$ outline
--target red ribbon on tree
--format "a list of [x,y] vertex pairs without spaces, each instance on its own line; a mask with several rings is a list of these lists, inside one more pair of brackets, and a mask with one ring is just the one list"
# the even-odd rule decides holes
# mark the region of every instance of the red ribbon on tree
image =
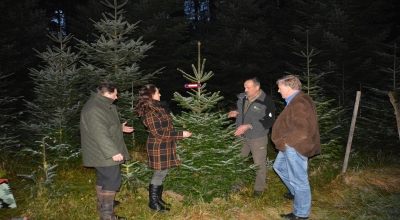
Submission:
[[191,83],[189,84],[185,84],[185,88],[197,88],[201,87],[201,84],[199,83]]

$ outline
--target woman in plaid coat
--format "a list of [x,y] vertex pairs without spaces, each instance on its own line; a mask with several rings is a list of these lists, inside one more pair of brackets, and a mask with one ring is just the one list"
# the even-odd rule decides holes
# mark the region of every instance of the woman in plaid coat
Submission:
[[160,101],[160,95],[158,88],[151,84],[149,84],[141,88],[136,107],[137,112],[143,123],[147,127],[149,134],[146,145],[148,158],[148,166],[155,170],[149,186],[149,206],[152,210],[156,210],[162,212],[169,211],[168,204],[162,200],[162,196],[163,188],[162,184],[170,168],[181,165],[176,156],[176,141],[191,136],[191,133],[187,131],[175,131],[172,124],[172,119],[169,113],[169,111],[165,103]]

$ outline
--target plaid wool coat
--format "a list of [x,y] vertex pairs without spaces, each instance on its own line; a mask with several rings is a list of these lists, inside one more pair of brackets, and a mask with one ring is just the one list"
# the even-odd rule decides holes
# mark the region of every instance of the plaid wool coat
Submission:
[[183,139],[183,131],[175,131],[172,122],[172,118],[166,111],[163,107],[158,106],[156,107],[152,107],[141,119],[147,128],[149,133],[146,145],[147,149],[148,161],[148,166],[156,170],[162,170],[167,169],[181,165],[176,156],[176,140]]

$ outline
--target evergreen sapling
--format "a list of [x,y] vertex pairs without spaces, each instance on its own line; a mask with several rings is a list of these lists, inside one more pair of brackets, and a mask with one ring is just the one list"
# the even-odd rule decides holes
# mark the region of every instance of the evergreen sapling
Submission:
[[220,197],[227,197],[231,191],[234,184],[241,179],[246,180],[253,180],[256,167],[255,165],[246,166],[247,158],[240,156],[241,142],[235,141],[234,132],[234,125],[227,119],[227,115],[218,111],[212,111],[218,102],[223,99],[218,92],[211,93],[206,90],[206,82],[213,76],[213,72],[204,73],[205,63],[205,58],[200,66],[200,41],[198,44],[198,65],[197,69],[192,64],[193,75],[189,75],[185,71],[178,69],[189,82],[193,82],[201,85],[200,87],[191,89],[187,92],[188,96],[183,96],[175,91],[173,100],[185,109],[190,110],[179,115],[172,115],[176,129],[182,128],[189,131],[194,134],[189,138],[179,141],[177,148],[178,157],[182,164],[180,167],[171,170],[166,183],[166,187],[172,189],[176,192],[185,196],[185,200],[189,203],[199,200],[210,202],[213,198]]
[[[78,47],[82,51],[84,58],[82,72],[85,78],[86,88],[94,88],[106,81],[116,85],[118,89],[118,104],[117,106],[121,122],[127,121],[130,125],[134,124],[136,132],[139,130],[136,126],[142,123],[135,123],[136,118],[133,107],[136,99],[133,91],[149,81],[160,69],[152,73],[144,74],[139,69],[139,62],[146,57],[145,53],[153,47],[151,43],[144,43],[141,36],[136,40],[133,39],[133,35],[138,27],[138,22],[131,24],[127,22],[124,16],[125,12],[122,8],[126,6],[128,1],[125,1],[120,4],[115,0],[111,4],[108,0],[100,2],[109,9],[109,12],[102,13],[103,19],[97,22],[93,21],[94,26],[97,31],[95,42],[92,43],[77,39],[79,43]],[[128,142],[128,147],[135,144],[134,132],[131,136],[131,140]]]
[[[320,83],[325,76],[331,73],[322,71],[316,68],[316,65],[311,65],[312,59],[322,51],[317,51],[313,48],[309,49],[310,47],[308,41],[308,32],[307,30],[306,46],[306,52],[301,51],[301,53],[293,52],[298,56],[307,60],[300,68],[293,66],[293,70],[304,73],[298,77],[304,82],[303,87],[305,93],[312,97],[316,105],[317,109],[319,127],[321,139],[322,155],[327,157],[340,158],[344,152],[344,148],[341,143],[342,139],[340,134],[341,128],[339,117],[344,111],[339,107],[331,107],[332,103],[335,99],[327,99],[321,86]],[[302,46],[300,42],[295,41],[293,43],[299,47]]]
[[81,83],[81,79],[79,73],[79,65],[80,54],[72,52],[70,47],[66,47],[72,36],[63,37],[59,31],[58,36],[49,35],[49,38],[57,44],[52,47],[48,46],[46,51],[41,53],[37,51],[38,55],[45,63],[44,67],[39,65],[40,69],[30,69],[30,73],[34,84],[34,93],[36,98],[32,102],[26,101],[27,114],[29,114],[27,122],[22,122],[24,128],[34,135],[33,139],[41,138],[45,136],[51,136],[54,141],[58,144],[67,144],[72,156],[77,152],[76,146],[79,141],[78,138],[79,112],[82,105],[81,101],[83,96],[79,90]]

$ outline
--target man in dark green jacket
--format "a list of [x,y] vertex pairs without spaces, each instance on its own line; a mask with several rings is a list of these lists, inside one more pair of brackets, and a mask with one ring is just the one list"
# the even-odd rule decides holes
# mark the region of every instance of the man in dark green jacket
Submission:
[[90,98],[82,109],[80,123],[83,165],[87,167],[94,167],[97,172],[96,190],[97,198],[97,207],[100,211],[100,219],[125,219],[115,215],[113,209],[115,196],[121,185],[121,179],[120,166],[125,160],[129,160],[130,156],[123,139],[123,132],[132,132],[134,128],[126,126],[126,122],[121,124],[119,118],[116,107],[113,103],[117,98],[117,88],[113,85],[109,83],[104,83],[97,88],[97,92],[92,92]]

